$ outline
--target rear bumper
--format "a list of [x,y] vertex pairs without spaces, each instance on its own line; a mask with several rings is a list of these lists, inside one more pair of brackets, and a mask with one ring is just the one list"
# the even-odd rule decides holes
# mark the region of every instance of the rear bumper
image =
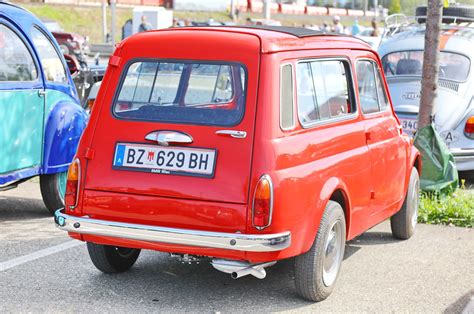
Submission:
[[87,234],[144,241],[184,245],[211,248],[225,249],[237,251],[258,252],[271,252],[284,250],[290,246],[291,242],[291,235],[289,231],[275,234],[252,234],[224,233],[163,227],[117,222],[102,220],[92,219],[86,216],[82,217],[78,217],[65,214],[62,209],[56,211],[54,219],[58,228],[65,231],[82,234]]
[[455,163],[456,163],[457,169],[461,171],[474,170],[474,149],[465,149],[453,148],[449,150],[453,155]]

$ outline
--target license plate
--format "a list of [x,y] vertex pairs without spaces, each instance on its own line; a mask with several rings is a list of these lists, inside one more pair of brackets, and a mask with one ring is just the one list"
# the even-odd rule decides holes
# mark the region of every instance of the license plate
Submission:
[[403,131],[407,134],[413,136],[414,134],[417,130],[417,123],[418,123],[417,119],[407,119],[401,118],[400,121]]
[[113,164],[113,169],[145,172],[162,174],[183,175],[198,176],[212,178],[214,174],[217,151],[213,149],[207,149],[191,147],[160,147],[155,145],[151,145],[134,143],[117,143],[115,153]]

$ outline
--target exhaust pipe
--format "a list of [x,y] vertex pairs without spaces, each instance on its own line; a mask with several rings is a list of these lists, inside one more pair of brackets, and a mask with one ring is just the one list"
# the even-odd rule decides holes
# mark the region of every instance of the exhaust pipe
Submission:
[[265,267],[270,267],[277,263],[274,261],[257,264],[251,264],[246,262],[229,260],[219,259],[212,259],[211,264],[214,268],[218,270],[226,273],[230,273],[232,278],[235,279],[248,275],[252,275],[258,279],[262,279],[266,277]]

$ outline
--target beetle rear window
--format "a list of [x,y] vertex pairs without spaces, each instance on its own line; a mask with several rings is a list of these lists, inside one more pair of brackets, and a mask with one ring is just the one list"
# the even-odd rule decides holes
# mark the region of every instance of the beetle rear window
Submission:
[[[412,51],[403,51],[391,53],[383,57],[382,60],[383,69],[387,77],[394,76],[410,75],[411,76],[422,76],[423,60],[423,51],[414,50]],[[460,54],[449,52],[441,51],[439,63],[439,78],[442,79],[457,81],[465,81],[469,75],[470,61],[467,57]]]
[[123,78],[114,103],[113,112],[116,117],[126,119],[154,121],[161,122],[229,126],[238,124],[242,118],[244,113],[246,81],[246,71],[242,65],[233,63],[208,63],[188,61],[140,61],[129,65]]

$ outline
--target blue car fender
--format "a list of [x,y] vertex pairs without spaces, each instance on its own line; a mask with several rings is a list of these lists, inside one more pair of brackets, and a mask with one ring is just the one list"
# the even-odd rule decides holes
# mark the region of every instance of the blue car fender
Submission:
[[44,138],[42,174],[49,174],[67,171],[69,165],[74,157],[81,136],[89,117],[82,107],[74,103],[64,101],[60,101],[50,111],[46,121]]

